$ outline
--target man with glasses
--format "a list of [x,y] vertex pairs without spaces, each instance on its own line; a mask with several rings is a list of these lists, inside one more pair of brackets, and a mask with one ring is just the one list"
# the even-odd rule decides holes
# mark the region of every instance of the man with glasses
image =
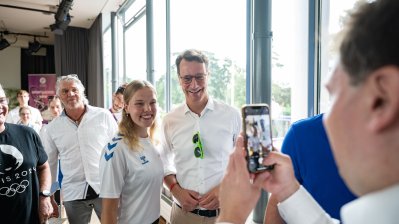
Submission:
[[67,215],[69,223],[73,224],[82,223],[89,224],[94,209],[100,220],[101,214],[102,202],[98,195],[100,190],[99,169],[99,163],[102,149],[117,131],[117,125],[109,111],[103,108],[90,106],[84,93],[85,89],[83,85],[76,75],[69,75],[59,77],[56,84],[56,92],[60,99],[64,107],[62,114],[47,125],[45,131],[40,133],[49,159],[53,181],[56,182],[57,174],[58,157],[60,159],[61,171],[63,175],[63,179],[61,189],[63,196],[64,205]]
[[19,111],[21,107],[29,107],[29,108],[31,112],[31,120],[32,122],[40,127],[42,126],[42,122],[43,120],[40,111],[36,108],[29,106],[28,101],[29,103],[29,93],[25,90],[20,89],[17,93],[17,99],[19,103],[19,106],[11,110],[7,117],[7,122],[10,123],[16,124],[20,120]]
[[176,64],[180,85],[185,95],[185,102],[164,117],[162,128],[163,133],[162,144],[163,148],[162,155],[164,162],[165,175],[164,180],[174,198],[171,217],[171,223],[175,224],[184,223],[194,224],[199,223],[214,223],[218,215],[219,203],[218,196],[220,183],[225,171],[229,156],[232,151],[236,137],[241,129],[241,116],[237,110],[226,104],[210,98],[207,89],[210,74],[208,68],[208,58],[201,52],[197,50],[187,50],[177,57]]
[[43,223],[49,218],[53,211],[49,196],[50,192],[51,181],[49,165],[47,161],[47,156],[44,150],[38,134],[31,128],[24,126],[6,123],[6,118],[8,111],[8,100],[0,83],[0,190],[0,205],[1,223],[36,224]]

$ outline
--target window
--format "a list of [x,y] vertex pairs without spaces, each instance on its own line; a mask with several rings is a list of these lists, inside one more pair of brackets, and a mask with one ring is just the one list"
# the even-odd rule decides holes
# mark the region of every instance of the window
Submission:
[[324,86],[333,70],[335,67],[337,61],[339,42],[340,32],[343,27],[348,14],[354,7],[359,0],[348,0],[346,1],[330,1],[322,2],[326,5],[322,5],[322,24],[323,22],[322,31],[322,50],[321,73],[321,77],[320,108],[320,112],[325,112],[329,110],[329,96],[328,92]]
[[[173,0],[171,3],[171,35],[171,98],[172,107],[184,102],[184,96],[178,82],[176,70],[174,63],[178,54],[187,49],[197,49],[206,53],[210,60],[209,69],[211,74],[208,89],[210,95],[229,104],[239,108],[245,103],[245,79],[246,41],[245,37],[246,29],[246,2],[242,1],[220,0],[216,1],[212,0]],[[192,9],[196,9],[194,14]]]
[[287,1],[273,1],[272,8],[272,29],[273,33],[272,46],[272,103],[271,107],[272,117],[273,138],[276,146],[279,147],[291,123],[291,122],[307,117],[308,100],[307,102],[308,85],[308,0],[289,0]]

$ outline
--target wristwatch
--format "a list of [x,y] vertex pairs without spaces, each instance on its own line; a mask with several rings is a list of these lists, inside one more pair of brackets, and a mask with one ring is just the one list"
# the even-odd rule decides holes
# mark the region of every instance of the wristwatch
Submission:
[[39,195],[45,197],[50,197],[51,195],[50,191],[48,190],[44,190],[40,192],[39,191]]

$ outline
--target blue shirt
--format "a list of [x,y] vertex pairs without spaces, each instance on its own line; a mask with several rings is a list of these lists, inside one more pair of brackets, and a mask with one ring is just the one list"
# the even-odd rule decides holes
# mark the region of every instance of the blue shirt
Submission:
[[332,153],[322,121],[322,115],[318,115],[313,117],[296,122],[292,125],[285,137],[282,147],[282,152],[289,155],[292,160],[296,177],[299,181],[329,215],[336,219],[340,219],[340,210],[343,205],[356,198],[346,186],[339,174]]

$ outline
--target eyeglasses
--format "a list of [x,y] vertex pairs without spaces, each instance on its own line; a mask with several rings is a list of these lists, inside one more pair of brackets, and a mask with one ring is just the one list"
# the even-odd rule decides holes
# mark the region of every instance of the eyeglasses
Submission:
[[0,97],[0,104],[7,105],[8,103],[8,99],[6,97],[2,97],[1,99]]
[[190,84],[192,81],[194,77],[196,81],[196,82],[201,83],[203,82],[207,74],[199,74],[192,76],[193,75],[179,76],[181,80],[182,79],[184,84]]
[[195,144],[194,153],[194,154],[196,158],[200,158],[203,159],[204,155],[203,147],[200,139],[200,135],[198,131],[197,133],[195,133],[192,139],[193,143]]

